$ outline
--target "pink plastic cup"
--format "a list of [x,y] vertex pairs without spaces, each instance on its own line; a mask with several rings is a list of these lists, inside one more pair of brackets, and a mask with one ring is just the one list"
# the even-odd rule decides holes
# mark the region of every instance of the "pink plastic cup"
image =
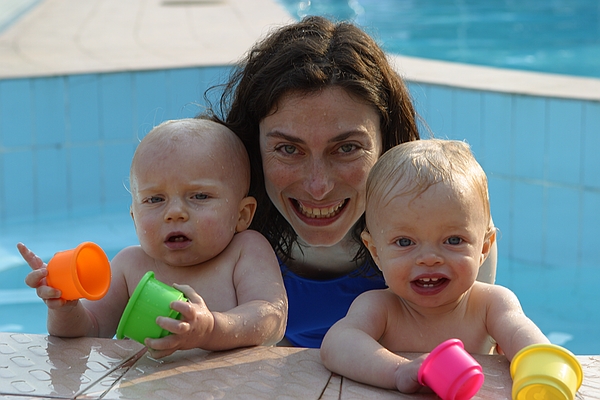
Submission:
[[110,284],[111,276],[110,263],[105,253],[97,244],[90,242],[84,242],[73,249],[57,252],[49,262],[47,268],[48,274],[46,278],[48,286],[61,290],[61,298],[68,300],[73,300],[84,298],[91,300],[98,300],[107,294]]
[[426,358],[420,368],[418,374],[418,380],[420,384],[430,387],[442,400],[467,400],[472,398],[482,386],[484,380],[484,376],[481,365],[465,350],[462,342],[458,339],[449,339],[436,347]]

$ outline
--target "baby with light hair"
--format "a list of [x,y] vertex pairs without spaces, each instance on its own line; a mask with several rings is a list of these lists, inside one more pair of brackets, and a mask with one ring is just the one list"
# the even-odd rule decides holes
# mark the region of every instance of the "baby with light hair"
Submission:
[[200,348],[207,350],[222,350],[255,345],[276,344],[283,336],[287,318],[287,299],[277,259],[268,241],[256,231],[247,230],[255,213],[256,200],[248,194],[250,182],[250,167],[247,153],[239,138],[223,125],[203,119],[185,119],[164,122],[146,135],[136,149],[130,169],[131,213],[140,245],[124,248],[111,261],[112,278],[108,294],[98,301],[79,300],[64,301],[59,290],[46,285],[47,265],[21,243],[18,248],[33,270],[26,278],[26,284],[35,289],[48,306],[48,330],[50,334],[65,337],[91,336],[113,338],[121,316],[138,283],[147,271],[154,271],[157,279],[182,291],[189,300],[173,302],[170,307],[181,314],[180,319],[157,317],[157,324],[173,334],[159,339],[146,339],[145,343],[154,358],[167,356],[177,350]]
[[346,316],[327,332],[321,348],[321,357],[325,366],[334,372],[361,382],[407,393],[416,392],[422,387],[418,380],[418,371],[427,354],[412,361],[400,356],[397,352],[431,352],[437,345],[451,338],[460,339],[469,353],[490,354],[497,350],[505,354],[510,362],[516,353],[528,345],[549,342],[539,328],[525,315],[515,294],[507,288],[476,281],[478,270],[488,255],[496,234],[491,219],[486,175],[465,142],[433,139],[403,143],[383,154],[371,171],[367,182],[366,207],[366,229],[362,234],[362,239],[384,277],[388,288],[366,292],[354,301]]

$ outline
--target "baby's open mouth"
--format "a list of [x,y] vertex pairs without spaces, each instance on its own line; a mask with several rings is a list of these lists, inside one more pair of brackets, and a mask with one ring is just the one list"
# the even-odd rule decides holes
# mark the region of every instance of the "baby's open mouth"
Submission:
[[433,288],[444,284],[447,280],[447,278],[423,278],[412,281],[418,286],[424,288]]
[[188,241],[190,240],[187,236],[183,235],[172,235],[167,238],[167,242],[173,242],[175,243]]
[[347,203],[348,199],[342,200],[338,204],[328,207],[320,208],[314,207],[309,207],[304,205],[300,202],[292,198],[292,202],[295,206],[298,211],[303,215],[309,218],[315,218],[319,219],[326,218],[330,218],[335,216],[340,213],[342,209]]

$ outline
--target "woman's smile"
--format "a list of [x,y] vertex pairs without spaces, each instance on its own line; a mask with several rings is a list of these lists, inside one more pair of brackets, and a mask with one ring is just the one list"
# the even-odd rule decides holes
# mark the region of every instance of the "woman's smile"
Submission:
[[266,190],[273,204],[290,224],[304,243],[316,246],[332,246],[343,240],[364,212],[366,181],[368,173],[382,151],[379,113],[371,106],[359,101],[344,89],[337,87],[331,87],[309,95],[292,93],[285,96],[279,101],[275,110],[260,122],[260,143]]
[[343,207],[347,203],[348,199],[343,200],[332,206],[324,207],[310,206],[303,204],[300,200],[291,199],[292,204],[293,204],[298,212],[304,216],[308,218],[315,219],[320,219],[331,218],[336,216],[340,214]]

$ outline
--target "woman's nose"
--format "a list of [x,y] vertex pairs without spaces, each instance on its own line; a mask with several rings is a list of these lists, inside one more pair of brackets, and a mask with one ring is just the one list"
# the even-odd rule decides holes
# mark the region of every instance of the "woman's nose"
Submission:
[[333,188],[333,176],[332,178],[333,171],[327,167],[326,163],[321,160],[312,160],[306,169],[304,180],[305,189],[314,199],[319,200],[325,197]]

